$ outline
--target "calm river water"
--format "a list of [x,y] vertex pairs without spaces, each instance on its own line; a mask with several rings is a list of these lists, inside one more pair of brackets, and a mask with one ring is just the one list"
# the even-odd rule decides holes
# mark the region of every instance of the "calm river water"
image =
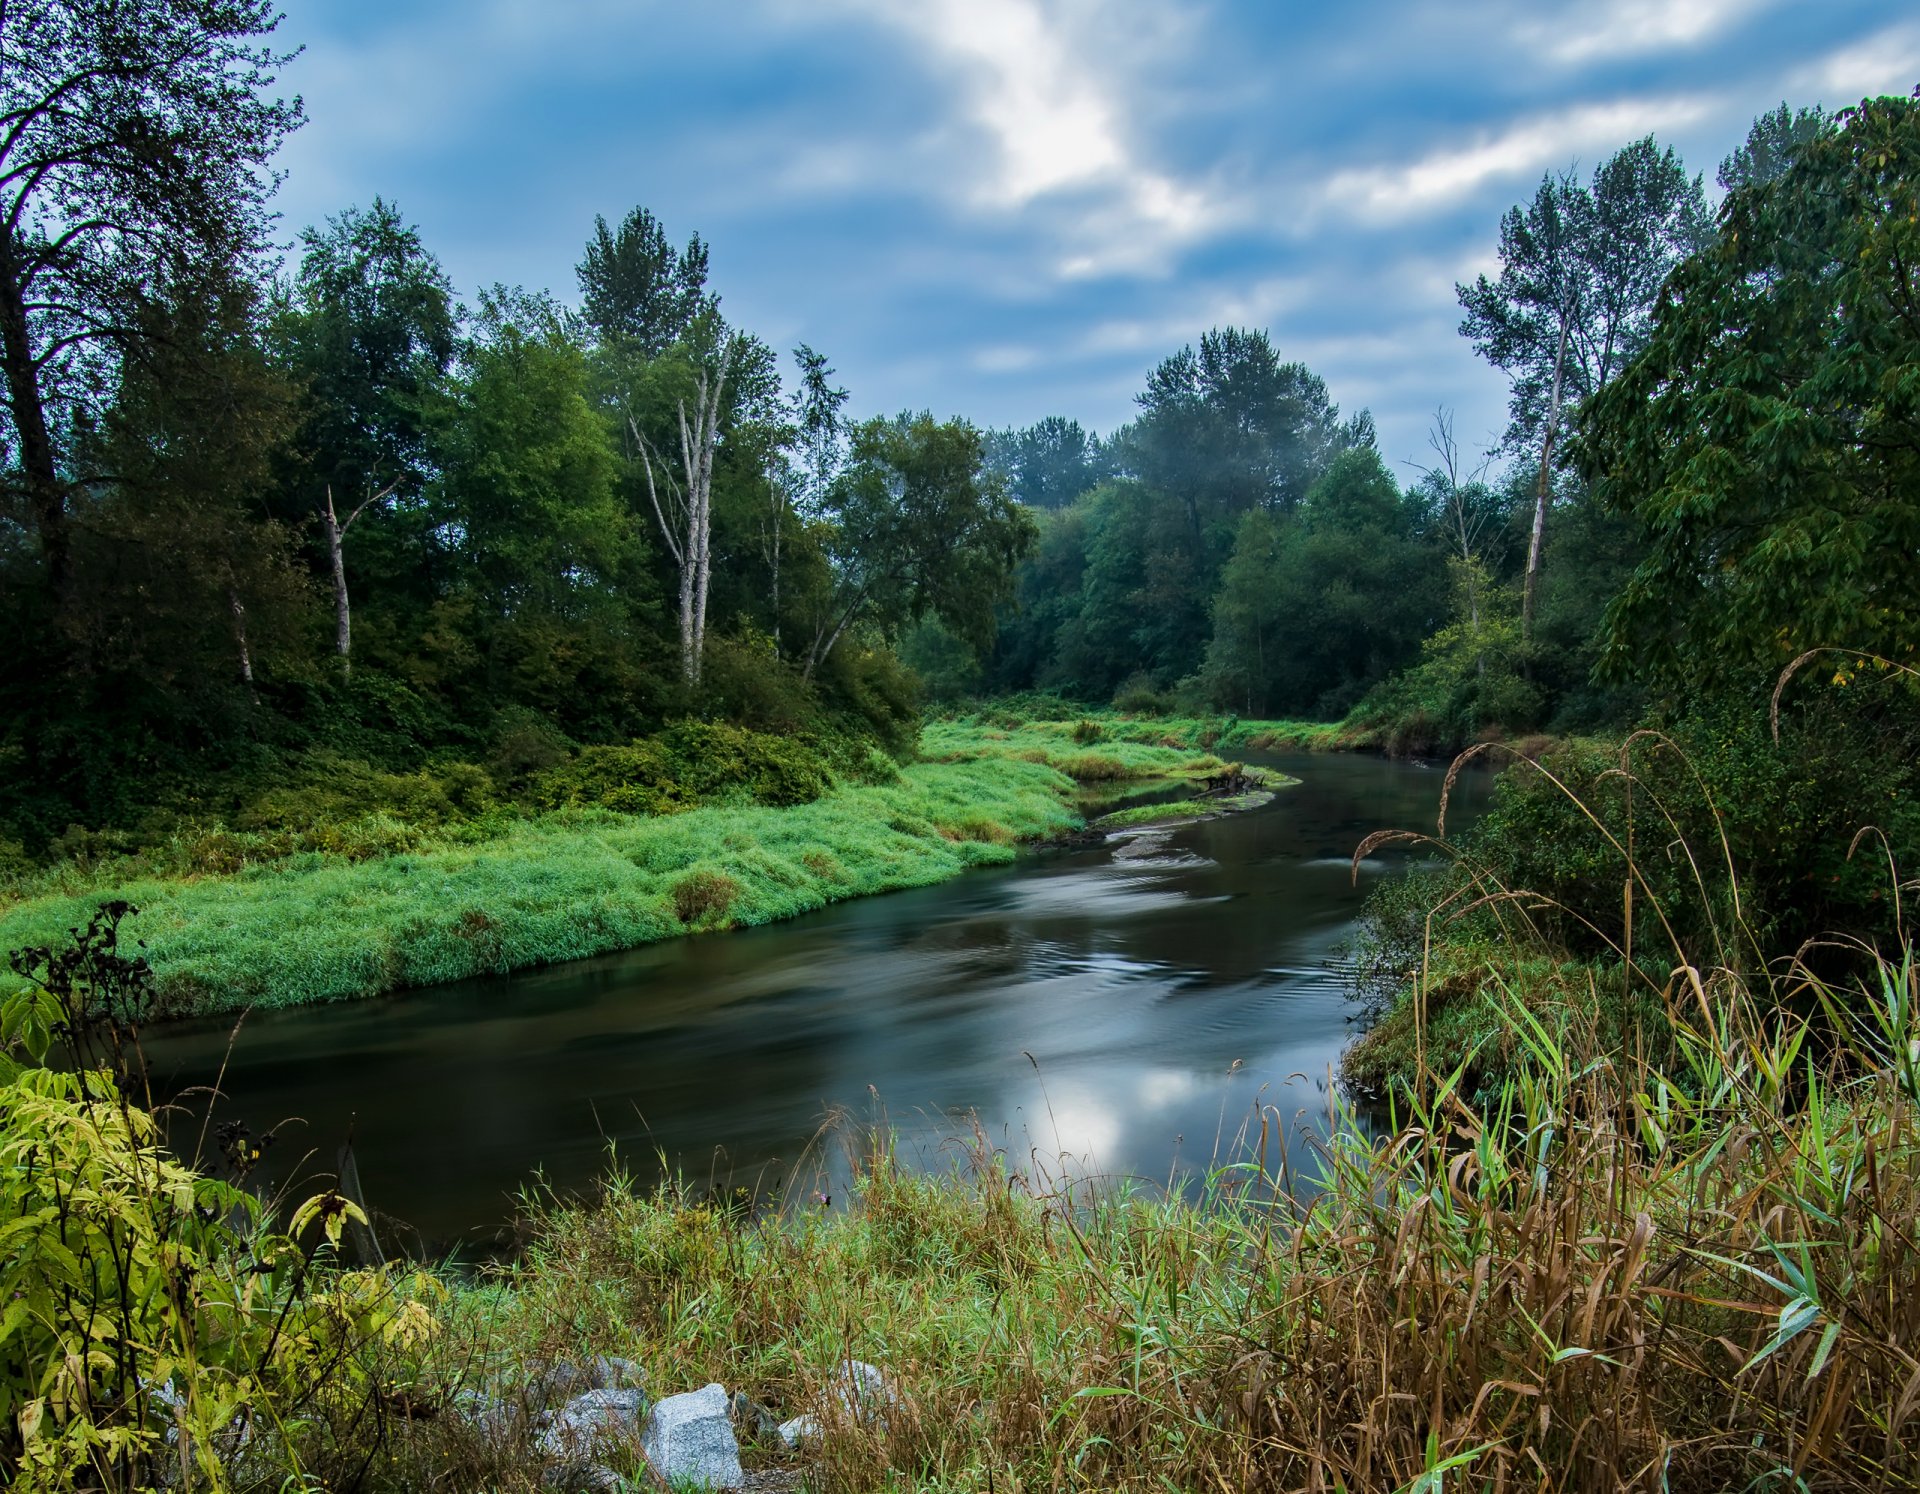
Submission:
[[[249,1016],[227,1057],[228,1024],[179,1026],[149,1036],[154,1078],[170,1090],[214,1082],[226,1057],[219,1116],[281,1127],[270,1156],[281,1171],[331,1172],[339,1143],[351,1135],[368,1204],[412,1226],[428,1249],[497,1232],[536,1173],[563,1191],[584,1190],[606,1171],[609,1145],[639,1175],[656,1174],[660,1156],[698,1180],[768,1189],[793,1176],[831,1193],[846,1170],[838,1144],[810,1144],[830,1113],[891,1124],[907,1157],[938,1167],[971,1115],[1017,1166],[1165,1179],[1176,1169],[1204,1166],[1261,1106],[1271,1106],[1298,1143],[1302,1125],[1324,1129],[1331,1068],[1354,1029],[1334,960],[1370,883],[1405,864],[1389,855],[1367,863],[1355,888],[1347,858],[1374,828],[1433,828],[1442,771],[1345,755],[1261,758],[1303,780],[1263,809],[1185,828],[1131,860],[1109,848],[1043,852],[933,888],[859,900],[769,928],[680,940],[609,957],[369,1001]],[[1476,777],[1457,788],[1450,829],[1479,807],[1486,784]]]

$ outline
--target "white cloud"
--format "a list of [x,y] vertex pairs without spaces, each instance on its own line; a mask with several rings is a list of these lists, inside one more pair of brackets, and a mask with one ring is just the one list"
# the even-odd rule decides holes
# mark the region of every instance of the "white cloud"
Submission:
[[1581,106],[1517,122],[1468,144],[1438,150],[1410,164],[1356,168],[1339,172],[1326,183],[1323,194],[1327,205],[1369,221],[1388,223],[1445,209],[1466,198],[1488,182],[1525,176],[1566,163],[1584,152],[1605,152],[1643,134],[1686,126],[1706,116],[1714,106],[1706,98],[1634,99]]
[[912,37],[959,80],[965,122],[990,145],[986,155],[967,161],[965,186],[978,206],[1007,213],[1039,208],[1046,199],[1060,199],[1072,212],[1061,224],[1058,273],[1067,278],[1161,269],[1171,249],[1214,232],[1239,211],[1224,195],[1154,167],[1124,127],[1126,91],[1152,85],[1134,74],[1139,62],[1105,50],[1105,39],[1126,30],[1124,17],[1025,0],[853,0],[864,12]]
[[1886,94],[1909,94],[1920,82],[1920,26],[1908,25],[1892,27],[1862,42],[1832,52],[1794,75],[1794,84],[1817,95],[1828,107],[1843,107],[1864,98]]
[[1769,8],[1775,0],[1615,0],[1608,4],[1583,4],[1572,24],[1563,19],[1533,22],[1523,35],[1539,51],[1558,62],[1576,64],[1694,47],[1733,24]]

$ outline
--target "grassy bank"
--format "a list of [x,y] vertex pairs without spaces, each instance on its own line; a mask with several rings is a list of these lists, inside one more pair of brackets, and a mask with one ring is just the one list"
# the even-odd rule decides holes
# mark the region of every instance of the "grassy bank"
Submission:
[[414,849],[364,858],[308,851],[225,875],[134,875],[72,867],[39,877],[0,911],[0,949],[56,942],[110,897],[139,907],[126,932],[145,943],[167,1011],[205,1013],[346,999],[609,952],[687,933],[769,923],[855,896],[936,883],[972,867],[1009,861],[1017,845],[1075,827],[1075,777],[1105,781],[1206,773],[1222,766],[1207,752],[1131,743],[1100,759],[1045,754],[937,724],[928,729],[924,760],[901,768],[889,784],[843,784],[811,802],[790,806],[703,807],[657,815],[582,806],[498,820],[482,838],[424,839]]
[[955,751],[987,747],[1057,762],[1076,758],[1125,764],[1136,759],[1136,749],[1165,749],[1230,757],[1237,752],[1309,752],[1363,750],[1376,745],[1366,734],[1343,723],[1247,720],[1234,716],[1187,716],[1142,714],[1082,707],[1044,696],[1025,696],[951,717],[928,727],[925,740]]
[[1877,968],[1874,986],[1835,999],[1866,1014],[1822,1064],[1807,1063],[1799,1021],[1758,1014],[1745,992],[1721,982],[1696,1020],[1673,1013],[1689,1042],[1670,1065],[1623,1059],[1588,1031],[1551,1039],[1515,1005],[1506,1014],[1522,1045],[1509,1081],[1477,1112],[1443,1084],[1427,1089],[1379,1144],[1339,1135],[1324,1144],[1308,1202],[1266,1204],[1255,1157],[1215,1174],[1198,1200],[1125,1189],[1076,1196],[977,1156],[972,1170],[943,1180],[906,1175],[872,1152],[850,1210],[803,1210],[751,1224],[673,1188],[645,1198],[616,1183],[599,1209],[538,1212],[527,1258],[493,1287],[462,1295],[445,1321],[464,1365],[492,1351],[497,1366],[604,1351],[642,1355],[657,1384],[727,1383],[789,1415],[820,1404],[829,1370],[848,1355],[888,1367],[904,1403],[883,1427],[839,1423],[808,1470],[817,1489],[1368,1489],[1434,1493],[1448,1486],[1562,1491],[1911,1488],[1920,1471],[1913,1401],[1920,1322],[1908,1285],[1920,1267],[1920,1094],[1907,1044],[1920,1038],[1912,961]]

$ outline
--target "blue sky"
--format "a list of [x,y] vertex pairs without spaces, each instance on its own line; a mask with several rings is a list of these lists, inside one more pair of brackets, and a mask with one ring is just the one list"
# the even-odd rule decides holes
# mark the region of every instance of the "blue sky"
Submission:
[[282,38],[306,47],[283,81],[306,98],[310,121],[286,147],[280,208],[289,232],[379,193],[398,202],[465,294],[497,280],[576,296],[573,267],[595,216],[647,205],[677,241],[697,230],[712,246],[712,281],[730,318],[784,351],[804,340],[830,355],[861,414],[920,407],[997,426],[1063,413],[1104,432],[1127,419],[1151,366],[1214,324],[1259,325],[1325,378],[1343,410],[1373,409],[1387,459],[1408,476],[1436,405],[1454,408],[1463,442],[1490,445],[1504,425],[1505,385],[1458,337],[1454,282],[1493,267],[1498,218],[1548,171],[1595,161],[1651,131],[1708,178],[1756,114],[1784,100],[1836,106],[1920,84],[1920,8],[1906,0],[1484,0],[1205,4],[1096,0],[737,0],[703,6],[618,0],[290,0]]

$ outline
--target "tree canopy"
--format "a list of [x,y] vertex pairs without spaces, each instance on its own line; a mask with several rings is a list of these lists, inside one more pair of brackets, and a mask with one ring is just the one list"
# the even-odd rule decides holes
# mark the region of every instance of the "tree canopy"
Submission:
[[1806,139],[1783,174],[1730,193],[1713,244],[1680,267],[1660,298],[1644,353],[1591,407],[1583,426],[1579,460],[1605,500],[1639,522],[1649,549],[1606,617],[1606,667],[1675,690],[1730,676],[1768,676],[1805,649],[1839,645],[1911,663],[1920,647],[1920,605],[1913,588],[1913,557],[1920,552],[1920,317],[1912,274],[1920,252],[1920,104],[1882,98],[1841,114],[1835,129]]

